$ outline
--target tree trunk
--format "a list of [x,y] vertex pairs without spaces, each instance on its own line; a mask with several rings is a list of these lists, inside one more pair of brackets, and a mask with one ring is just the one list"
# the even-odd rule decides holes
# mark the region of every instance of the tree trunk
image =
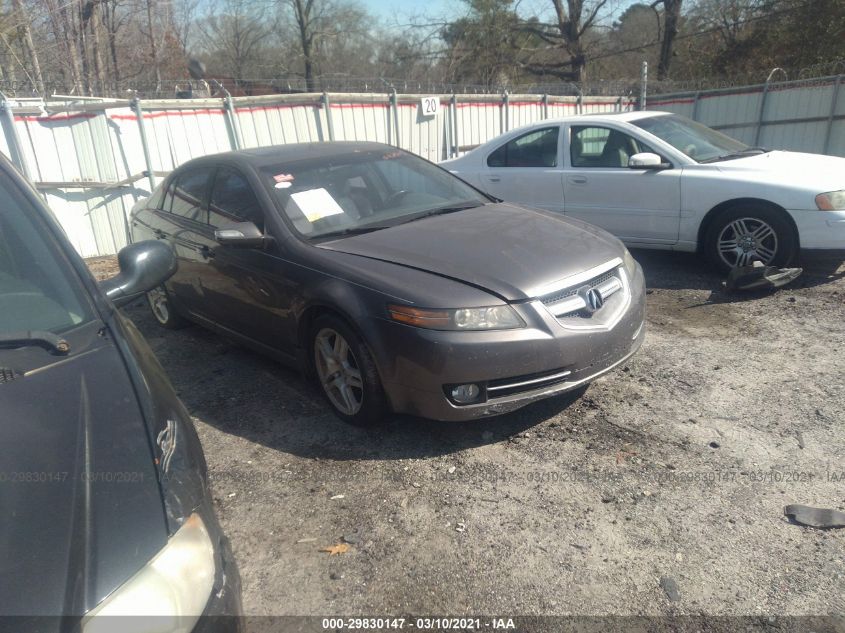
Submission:
[[24,54],[32,71],[35,84],[34,88],[42,97],[45,96],[44,91],[44,84],[40,64],[33,42],[29,16],[22,4],[21,0],[12,0],[12,5],[18,21],[21,25],[19,29],[24,50]]
[[154,70],[154,72],[156,83],[156,92],[160,91],[161,81],[161,72],[159,66],[157,47],[155,37],[155,33],[153,21],[153,9],[152,4],[153,0],[146,0],[146,9],[149,33],[151,59]]
[[676,36],[678,32],[678,25],[680,16],[682,0],[663,0],[664,12],[664,25],[663,36],[661,42],[660,53],[657,76],[658,80],[664,80],[668,78],[672,59],[674,42]]
[[309,0],[293,0],[296,20],[299,28],[301,45],[304,59],[304,67],[307,92],[316,92],[314,73],[314,67],[312,55],[313,51],[313,37],[311,21],[311,9],[312,5]]

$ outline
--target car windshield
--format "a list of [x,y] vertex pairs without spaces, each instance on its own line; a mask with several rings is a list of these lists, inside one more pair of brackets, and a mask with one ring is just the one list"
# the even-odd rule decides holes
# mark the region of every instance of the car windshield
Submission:
[[296,230],[308,239],[327,238],[382,229],[429,215],[452,212],[485,204],[489,199],[449,173],[404,151],[387,148],[382,150],[355,152],[315,160],[264,168],[263,172],[275,195],[278,206],[291,221]]
[[706,126],[678,115],[658,115],[630,121],[632,124],[648,132],[671,145],[699,163],[708,162],[740,154],[750,149],[747,145]]
[[91,306],[58,246],[38,220],[37,212],[25,198],[12,188],[3,178],[0,182],[0,336],[36,330],[60,333],[93,319]]

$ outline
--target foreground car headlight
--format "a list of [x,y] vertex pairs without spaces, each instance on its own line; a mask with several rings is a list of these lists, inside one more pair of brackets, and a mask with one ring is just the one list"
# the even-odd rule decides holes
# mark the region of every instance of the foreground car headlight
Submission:
[[[213,587],[215,572],[214,549],[206,527],[198,514],[193,514],[169,540],[167,544],[148,564],[85,616],[82,625],[82,633],[114,633],[117,629],[123,632],[164,633],[186,633],[192,630],[205,608]],[[118,620],[107,616],[147,616],[142,618],[122,618]]]
[[835,191],[818,194],[814,199],[819,210],[845,210],[845,190],[838,190],[840,191]]
[[633,257],[627,247],[623,256],[623,262],[625,270],[632,275],[636,269],[636,261]]
[[487,307],[452,309],[428,309],[397,305],[388,305],[388,313],[392,319],[401,323],[418,327],[437,330],[473,331],[484,330],[496,330],[520,328],[526,325],[518,314],[509,305],[503,305]]

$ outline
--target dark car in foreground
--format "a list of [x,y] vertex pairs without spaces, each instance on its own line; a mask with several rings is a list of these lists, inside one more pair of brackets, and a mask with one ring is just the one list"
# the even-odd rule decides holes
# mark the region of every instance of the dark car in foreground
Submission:
[[551,213],[498,202],[433,164],[397,148],[375,143],[322,143],[260,148],[193,159],[174,171],[151,196],[132,211],[132,230],[136,239],[157,238],[171,243],[180,263],[176,274],[148,296],[153,315],[164,327],[179,327],[188,319],[234,337],[256,349],[315,374],[334,411],[347,421],[360,424],[377,421],[389,410],[443,420],[462,420],[507,412],[538,399],[578,388],[623,362],[635,352],[643,340],[644,288],[642,270],[618,239],[596,227]]
[[212,508],[204,457],[192,421],[138,330],[115,307],[164,282],[177,265],[170,247],[157,241],[132,244],[119,253],[120,274],[97,285],[36,193],[4,158],[0,158],[0,446],[4,447],[0,469],[0,622],[4,631],[153,631],[165,633],[238,629],[238,619],[218,616],[240,614],[240,578]]

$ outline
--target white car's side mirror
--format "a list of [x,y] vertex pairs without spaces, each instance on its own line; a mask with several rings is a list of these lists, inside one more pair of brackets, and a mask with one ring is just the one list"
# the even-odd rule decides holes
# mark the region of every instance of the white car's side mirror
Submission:
[[648,152],[642,152],[630,156],[628,162],[628,168],[635,169],[666,169],[672,166],[668,163],[664,163],[661,157],[656,154]]

